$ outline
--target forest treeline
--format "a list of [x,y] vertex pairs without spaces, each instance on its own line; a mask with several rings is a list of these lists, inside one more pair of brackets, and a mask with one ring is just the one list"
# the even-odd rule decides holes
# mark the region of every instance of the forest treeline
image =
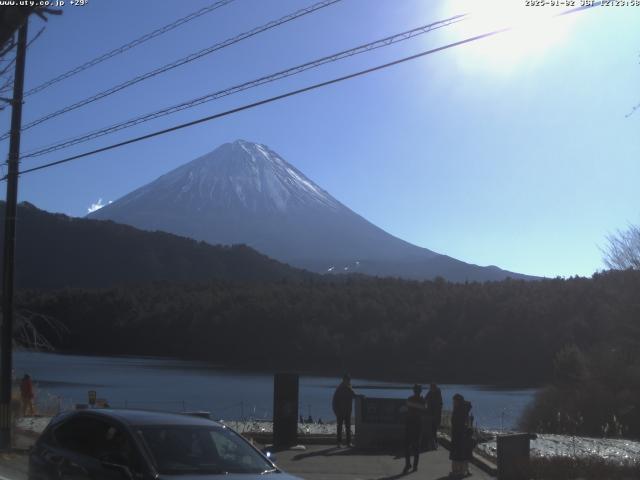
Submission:
[[59,337],[44,324],[40,326],[59,351],[76,353],[153,355],[203,360],[240,368],[283,369],[327,373],[349,372],[371,377],[429,381],[535,385],[554,380],[557,353],[574,344],[584,354],[607,347],[629,353],[630,359],[640,351],[640,271],[609,272],[588,278],[557,279],[532,282],[508,280],[500,282],[457,284],[440,280],[421,282],[361,277],[329,278],[310,278],[298,281],[185,284],[156,283],[142,286],[92,290],[21,291],[17,301],[22,309],[43,314],[62,322],[68,330]]

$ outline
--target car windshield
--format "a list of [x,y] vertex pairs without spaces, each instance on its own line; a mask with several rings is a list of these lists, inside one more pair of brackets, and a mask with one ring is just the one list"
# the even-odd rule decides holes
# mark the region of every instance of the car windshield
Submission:
[[224,427],[190,426],[149,426],[139,428],[140,434],[149,448],[159,473],[164,474],[214,474],[237,473],[265,473],[275,470],[272,464],[265,459],[236,433]]

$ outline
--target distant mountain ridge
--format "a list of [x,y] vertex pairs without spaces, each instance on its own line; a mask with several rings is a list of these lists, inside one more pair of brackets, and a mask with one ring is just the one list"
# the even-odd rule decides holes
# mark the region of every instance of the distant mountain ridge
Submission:
[[[148,283],[155,281],[182,283],[213,281],[265,281],[300,280],[314,275],[273,260],[244,245],[228,246],[215,246],[163,232],[149,232],[116,223],[69,217],[65,215],[46,212],[26,202],[18,205],[16,243],[16,285],[20,288],[46,289],[71,287],[92,288]],[[0,215],[4,215],[5,203],[0,201]],[[4,239],[0,235],[0,249]]]
[[499,280],[506,278],[534,278],[493,267],[482,267],[466,263],[411,244],[384,231],[349,209],[267,146],[240,140],[223,145],[211,152],[173,170],[89,215],[93,219],[111,220],[151,231],[160,230],[215,244],[246,244],[271,257],[294,266],[320,273],[357,272],[367,274],[420,279],[428,279],[440,276],[452,281]]

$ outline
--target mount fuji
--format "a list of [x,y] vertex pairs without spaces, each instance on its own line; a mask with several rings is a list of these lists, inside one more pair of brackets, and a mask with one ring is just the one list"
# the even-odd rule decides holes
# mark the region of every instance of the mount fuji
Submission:
[[241,140],[237,140],[179,167],[90,214],[89,218],[109,220],[147,230],[159,230],[215,244],[246,244],[267,255],[295,266],[322,273],[358,273],[419,279],[429,279],[439,276],[452,281],[479,281],[531,277],[502,270],[495,266],[483,267],[466,263],[409,243],[386,232],[346,207],[267,146]]

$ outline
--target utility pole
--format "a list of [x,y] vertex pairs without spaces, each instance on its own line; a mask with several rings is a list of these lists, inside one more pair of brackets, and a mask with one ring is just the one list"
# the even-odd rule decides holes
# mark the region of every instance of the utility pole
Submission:
[[19,30],[17,44],[12,107],[11,129],[8,164],[5,216],[2,299],[2,323],[0,334],[0,451],[8,451],[11,447],[11,426],[12,369],[12,353],[14,306],[14,272],[18,174],[20,151],[20,142],[24,77],[26,54],[28,17]]

